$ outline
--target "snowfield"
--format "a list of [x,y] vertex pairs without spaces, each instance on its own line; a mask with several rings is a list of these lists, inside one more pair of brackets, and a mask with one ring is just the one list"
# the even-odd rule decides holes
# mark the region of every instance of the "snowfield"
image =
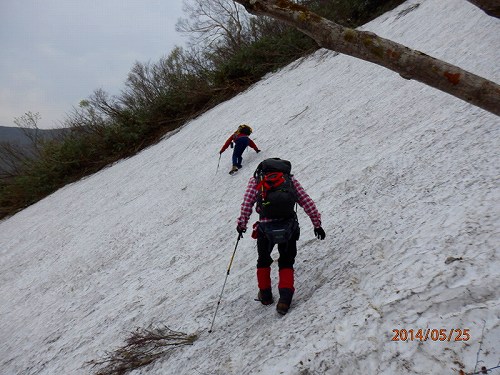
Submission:
[[[267,77],[250,89],[206,113],[143,152],[69,186],[0,223],[0,374],[91,374],[95,369],[84,364],[122,345],[134,328],[160,324],[199,337],[192,346],[183,347],[132,374],[455,374],[498,366],[500,359],[500,272],[498,250],[500,243],[500,126],[498,117],[448,95],[373,64],[323,50]],[[254,301],[257,291],[255,272],[256,244],[247,233],[239,243],[212,333],[208,332],[237,237],[235,227],[246,184],[258,163],[269,156],[291,160],[293,172],[320,209],[326,240],[316,240],[309,218],[299,209],[301,231],[295,268],[296,291],[290,312],[284,317]],[[411,0],[363,28],[500,83],[500,22],[464,0]],[[263,152],[245,151],[242,171],[230,177],[230,150],[223,154],[217,174],[218,150],[240,123],[248,123],[255,129],[252,138]],[[452,336],[450,341],[412,339],[393,341],[395,329],[447,330]],[[277,294],[277,264],[273,264],[272,276]]]

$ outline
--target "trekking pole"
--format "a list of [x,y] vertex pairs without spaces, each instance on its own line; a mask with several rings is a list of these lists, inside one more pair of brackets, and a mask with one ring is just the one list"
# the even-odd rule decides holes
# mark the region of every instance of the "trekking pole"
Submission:
[[222,154],[220,152],[219,156],[218,165],[217,163],[216,175],[217,173],[219,168],[221,157]]
[[231,267],[235,256],[236,251],[240,238],[242,238],[243,237],[241,233],[238,236],[234,250],[232,255],[230,261],[227,271],[223,286],[219,298],[213,318],[210,329],[208,332],[211,333],[218,310],[219,306],[220,305],[223,293],[227,281],[228,275],[229,277]]

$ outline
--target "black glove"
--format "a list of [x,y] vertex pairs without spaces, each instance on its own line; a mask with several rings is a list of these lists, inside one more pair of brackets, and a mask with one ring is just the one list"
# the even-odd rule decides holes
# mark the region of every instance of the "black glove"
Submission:
[[255,153],[260,153],[262,151],[259,149],[255,151],[257,152]]
[[317,238],[321,240],[324,240],[326,236],[325,232],[322,227],[317,227],[319,228],[314,228],[314,233]]
[[238,233],[242,236],[242,234],[246,232],[246,228],[244,228],[239,226],[238,225],[236,229]]

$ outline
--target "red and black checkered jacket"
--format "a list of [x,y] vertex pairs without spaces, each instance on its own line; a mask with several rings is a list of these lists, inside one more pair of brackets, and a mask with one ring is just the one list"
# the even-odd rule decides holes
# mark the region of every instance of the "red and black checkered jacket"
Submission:
[[[253,207],[258,198],[259,192],[257,188],[257,182],[255,178],[251,177],[247,186],[244,196],[243,202],[241,206],[241,212],[237,222],[238,227],[246,229],[250,217],[252,213]],[[314,227],[317,228],[321,226],[321,216],[314,202],[293,175],[291,179],[296,191],[298,200],[297,203],[304,209],[305,213],[309,216]],[[260,218],[260,222],[272,221],[272,219]]]

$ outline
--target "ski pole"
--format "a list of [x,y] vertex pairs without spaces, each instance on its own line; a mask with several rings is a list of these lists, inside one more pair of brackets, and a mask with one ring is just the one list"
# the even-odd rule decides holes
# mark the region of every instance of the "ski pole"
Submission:
[[216,175],[217,173],[219,168],[221,157],[222,154],[220,152],[219,156],[218,165],[217,163]]
[[218,310],[219,306],[220,305],[223,293],[227,281],[228,275],[229,277],[231,267],[235,256],[236,251],[240,238],[242,238],[243,237],[241,233],[238,236],[234,250],[230,260],[226,275],[222,289],[219,298],[213,318],[210,329],[208,332],[211,333]]

